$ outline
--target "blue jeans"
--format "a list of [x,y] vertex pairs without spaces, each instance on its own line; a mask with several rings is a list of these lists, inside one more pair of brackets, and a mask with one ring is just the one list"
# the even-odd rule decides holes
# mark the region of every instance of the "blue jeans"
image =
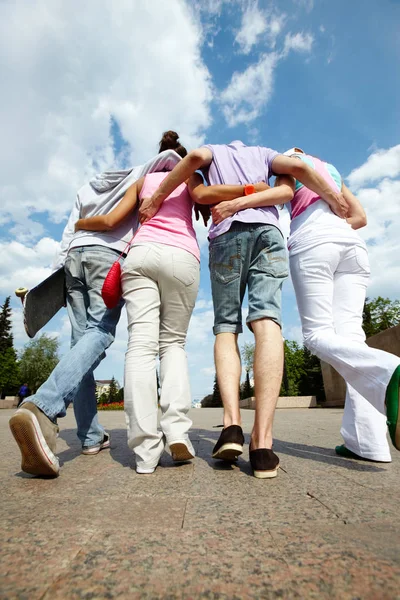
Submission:
[[288,260],[284,239],[279,229],[272,225],[250,223],[234,222],[229,231],[211,240],[210,245],[209,263],[214,311],[214,335],[225,332],[238,334],[242,332],[242,304],[246,289],[248,289],[248,315],[246,321],[251,330],[251,321],[268,318],[281,325],[281,291],[283,282],[288,276]]
[[35,403],[52,421],[65,416],[68,405],[72,400],[77,424],[77,434],[83,446],[92,446],[103,440],[104,430],[98,421],[95,389],[94,370],[105,356],[105,350],[114,342],[116,326],[119,320],[123,302],[122,298],[117,308],[111,310],[107,309],[101,297],[101,290],[105,277],[117,257],[116,252],[104,246],[83,246],[70,250],[65,265],[67,293],[67,307],[72,329],[71,349],[63,356],[47,380],[34,395],[24,400]]

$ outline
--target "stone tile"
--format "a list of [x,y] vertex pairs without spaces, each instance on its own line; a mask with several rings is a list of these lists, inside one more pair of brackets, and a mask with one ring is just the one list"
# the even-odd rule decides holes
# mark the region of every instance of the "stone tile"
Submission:
[[2,559],[0,565],[0,577],[1,581],[0,594],[2,598],[28,598],[34,600],[42,598],[45,591],[55,581],[68,569],[70,564],[81,551],[83,545],[90,542],[95,531],[85,527],[77,527],[67,529],[63,527],[44,528],[40,522],[27,526],[23,520],[9,531],[3,529],[2,542]]
[[[3,565],[4,598],[275,598],[361,599],[373,600],[399,597],[399,547],[400,521],[396,510],[400,487],[400,453],[393,454],[393,464],[380,466],[344,460],[335,456],[333,450],[340,441],[339,431],[342,414],[341,410],[284,410],[276,412],[275,448],[280,457],[282,467],[277,478],[269,481],[256,480],[249,469],[247,445],[237,464],[227,465],[211,459],[211,451],[220,434],[221,409],[192,410],[194,425],[191,435],[199,458],[178,467],[166,451],[156,472],[149,476],[136,475],[133,455],[126,445],[124,413],[101,413],[100,418],[112,437],[112,449],[95,457],[81,457],[72,410],[62,422],[58,448],[63,465],[60,478],[53,480],[34,478],[21,474],[19,451],[8,429],[8,419],[13,411],[0,411],[0,433],[3,443],[0,465],[2,488],[1,517],[4,524],[5,558]],[[243,411],[243,424],[247,443],[254,418],[254,411]]]
[[128,534],[115,536],[113,532],[103,533],[101,549],[86,548],[66,573],[51,586],[44,599],[68,598],[72,600],[84,597],[103,598],[263,598],[273,576],[284,583],[287,567],[272,545],[270,536],[238,528],[198,530],[190,530],[166,534],[156,529],[152,532],[132,536]]

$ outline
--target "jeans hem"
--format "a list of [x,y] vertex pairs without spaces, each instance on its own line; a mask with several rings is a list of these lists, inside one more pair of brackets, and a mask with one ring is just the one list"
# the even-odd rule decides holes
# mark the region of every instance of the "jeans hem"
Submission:
[[213,331],[214,335],[218,335],[220,333],[228,333],[239,334],[243,332],[243,328],[242,325],[217,325],[213,327]]

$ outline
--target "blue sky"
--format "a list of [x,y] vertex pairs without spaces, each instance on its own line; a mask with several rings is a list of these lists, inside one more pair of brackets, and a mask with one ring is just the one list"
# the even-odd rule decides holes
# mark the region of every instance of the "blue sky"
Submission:
[[[236,1],[232,0],[155,0],[151,2],[98,0],[97,4],[43,0],[4,0],[0,6],[1,79],[7,87],[0,122],[4,140],[1,151],[1,177],[0,240],[2,255],[0,270],[0,302],[19,285],[33,286],[50,273],[50,266],[77,189],[96,172],[106,168],[140,164],[156,153],[161,132],[171,128],[177,130],[188,149],[206,143],[224,143],[236,139],[281,150],[296,145],[335,164],[366,208],[369,226],[361,232],[369,245],[372,274],[369,296],[400,297],[399,241],[397,232],[400,209],[400,80],[398,76],[400,4],[398,0],[335,0]],[[206,229],[197,227],[202,250],[201,286],[187,341],[193,397],[200,398],[211,391],[214,374],[212,352],[212,310],[207,261]],[[122,317],[116,341],[95,375],[104,380],[114,375],[122,384],[127,319]],[[292,286],[285,284],[283,300],[284,336],[289,339],[302,339]],[[62,353],[68,348],[69,324],[63,311],[45,329],[59,338]],[[27,341],[17,299],[13,297],[15,343],[20,349]],[[287,215],[282,211],[282,226],[287,232]],[[251,334],[246,331],[240,342],[251,341]]]

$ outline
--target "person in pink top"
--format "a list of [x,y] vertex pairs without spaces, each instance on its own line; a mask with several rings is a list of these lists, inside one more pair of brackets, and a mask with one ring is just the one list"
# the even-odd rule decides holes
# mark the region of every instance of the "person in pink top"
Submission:
[[[191,460],[195,455],[188,433],[192,423],[187,413],[191,405],[191,397],[185,344],[188,327],[197,296],[200,270],[200,254],[192,221],[193,203],[186,184],[182,184],[166,199],[161,210],[149,221],[138,229],[122,269],[122,288],[127,310],[129,338],[125,361],[124,401],[128,430],[128,445],[136,455],[136,471],[143,474],[154,472],[167,443],[175,462]],[[118,206],[108,214],[81,220],[78,228],[100,231],[113,229],[126,218],[132,218],[132,214],[142,197],[152,195],[169,172],[156,172],[145,176],[131,186]],[[175,132],[169,131],[164,134],[160,144],[160,152],[166,149],[174,149],[182,158],[187,153]],[[160,360],[160,402],[161,413],[160,430],[157,426],[158,405],[156,362],[158,355]]]

